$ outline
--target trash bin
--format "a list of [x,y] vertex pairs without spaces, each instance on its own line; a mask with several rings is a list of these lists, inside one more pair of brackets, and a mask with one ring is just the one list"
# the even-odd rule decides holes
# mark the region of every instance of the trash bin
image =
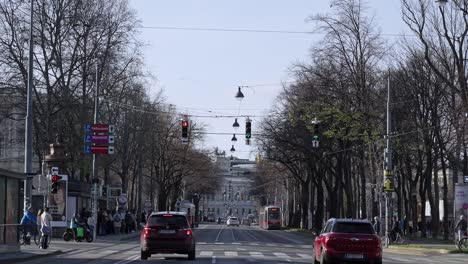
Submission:
[[84,237],[84,228],[82,227],[78,227],[77,230],[77,237],[81,237],[80,238]]

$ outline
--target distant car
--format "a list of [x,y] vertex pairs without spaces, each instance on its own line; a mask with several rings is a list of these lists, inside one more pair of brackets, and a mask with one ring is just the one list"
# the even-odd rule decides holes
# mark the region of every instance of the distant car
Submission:
[[152,254],[165,253],[188,254],[188,259],[191,260],[195,259],[195,238],[185,212],[155,212],[150,215],[144,228],[141,233],[140,239],[141,251],[141,259],[144,260],[148,259]]
[[230,217],[229,219],[228,217],[227,223],[226,221],[227,226],[238,226],[239,228],[240,223],[238,218],[236,217]]
[[376,235],[371,223],[367,220],[337,219],[334,218],[327,221],[321,233],[316,235],[314,243],[314,263],[333,263],[354,262],[378,264],[382,264],[382,248],[380,238]]

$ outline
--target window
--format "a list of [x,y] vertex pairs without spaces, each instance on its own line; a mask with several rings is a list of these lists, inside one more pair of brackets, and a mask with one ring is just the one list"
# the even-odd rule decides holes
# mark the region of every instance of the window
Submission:
[[167,214],[169,215],[155,215],[151,217],[149,221],[150,221],[149,226],[176,226],[184,228],[188,228],[188,223],[186,218],[185,216],[177,215],[173,215]]
[[369,223],[365,223],[347,222],[339,222],[335,224],[333,228],[333,232],[338,233],[345,233],[364,234],[374,234],[373,226]]
[[5,156],[6,148],[6,140],[4,136],[0,132],[0,157],[4,157]]

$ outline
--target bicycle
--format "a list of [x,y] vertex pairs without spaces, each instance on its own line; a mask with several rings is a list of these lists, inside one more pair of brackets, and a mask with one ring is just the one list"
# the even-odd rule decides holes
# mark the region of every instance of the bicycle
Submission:
[[457,248],[458,248],[460,252],[468,253],[468,235],[466,231],[464,234],[464,236],[461,236],[461,234],[458,235],[458,239],[455,239],[455,243]]
[[21,225],[19,227],[19,239],[20,245],[31,245],[31,240],[33,240],[37,246],[38,245],[39,245],[40,240],[39,239],[37,229],[36,230],[35,226],[31,226],[31,231],[27,232],[25,232],[25,227]]
[[392,235],[390,232],[387,237],[387,235],[381,237],[381,242],[383,247],[388,248],[390,244],[391,245],[409,245],[409,244],[408,240],[402,237],[400,233],[396,233],[396,236],[394,240],[392,239]]

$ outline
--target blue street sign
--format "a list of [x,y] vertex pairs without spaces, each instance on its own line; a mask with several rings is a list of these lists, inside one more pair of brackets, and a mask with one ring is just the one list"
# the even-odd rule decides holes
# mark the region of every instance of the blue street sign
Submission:
[[85,130],[85,132],[91,132],[92,130],[92,125],[90,124],[85,124],[84,128]]
[[85,145],[84,153],[86,154],[90,154],[91,152],[91,146],[89,145]]
[[92,135],[86,135],[85,138],[85,142],[87,143],[91,143],[92,141]]

